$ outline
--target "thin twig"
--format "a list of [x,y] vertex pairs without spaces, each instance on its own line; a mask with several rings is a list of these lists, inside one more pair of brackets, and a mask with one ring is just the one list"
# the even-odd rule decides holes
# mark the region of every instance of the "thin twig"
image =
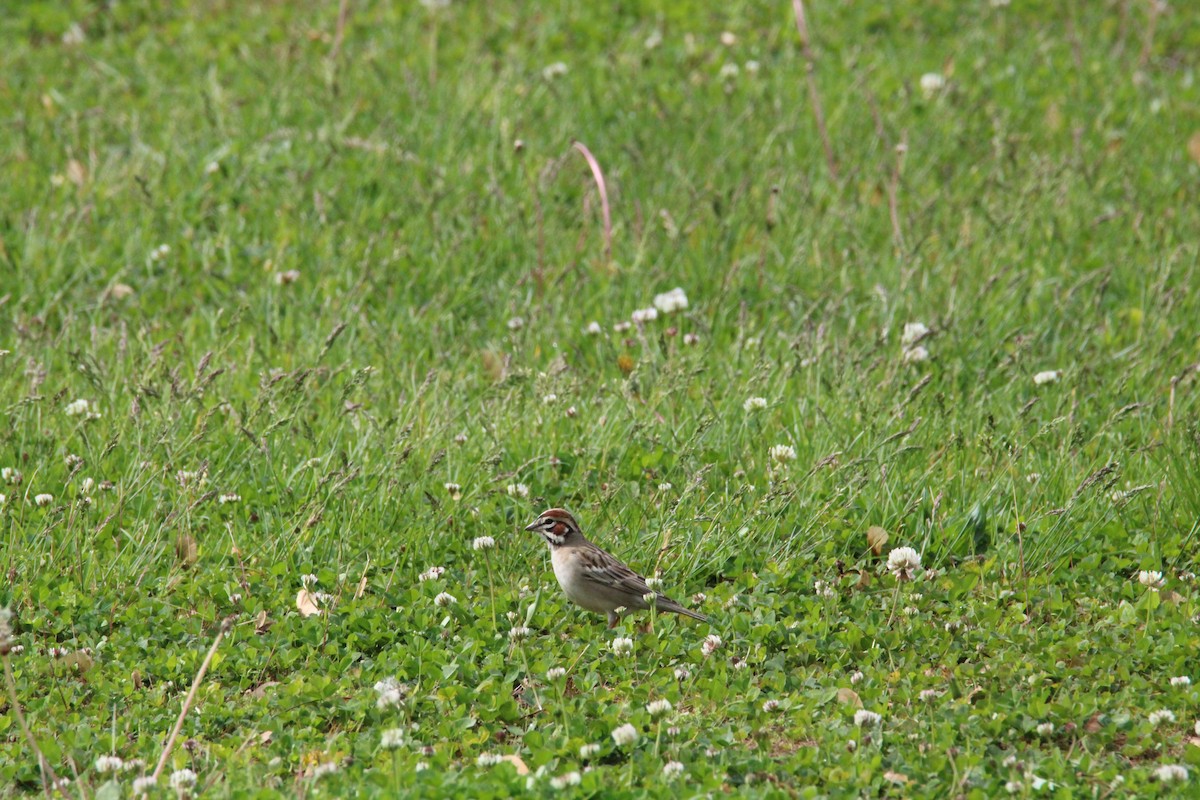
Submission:
[[1149,19],[1143,39],[1142,48],[1138,60],[1138,68],[1143,70],[1150,59],[1153,47],[1153,42],[1160,16],[1165,9],[1165,3],[1161,0],[1149,0]]
[[52,787],[57,787],[62,784],[42,752],[35,738],[29,728],[17,695],[15,680],[12,673],[9,657],[6,652],[2,658],[4,666],[5,677],[11,705],[20,727],[29,743],[32,750],[36,753],[41,771],[41,776],[44,790],[48,799],[53,796]]
[[601,202],[604,228],[605,248],[605,259],[610,263],[612,252],[612,229],[609,203],[605,179],[599,164],[589,149],[581,142],[573,140],[572,147],[583,155],[590,168],[597,187]]
[[212,644],[196,675],[173,728],[168,738],[152,776],[154,783],[158,780],[169,757],[179,733],[200,685],[224,636],[232,629],[233,617],[227,617],[222,623]]
[[331,62],[336,62],[343,42],[345,28],[349,11],[349,0],[340,0],[334,39],[329,58]]
[[826,125],[815,76],[815,60],[810,43],[810,37],[804,8],[803,0],[793,0],[793,7],[803,55],[806,63],[806,77],[810,99],[819,134],[821,139],[830,176],[835,180],[838,178],[838,170]]

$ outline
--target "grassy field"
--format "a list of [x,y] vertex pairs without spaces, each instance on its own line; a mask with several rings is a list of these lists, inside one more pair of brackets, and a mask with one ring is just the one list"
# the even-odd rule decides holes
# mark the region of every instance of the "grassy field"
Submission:
[[[156,767],[206,653],[227,624],[151,796],[590,796],[1017,797],[1195,796],[1200,780],[1200,555],[1200,241],[1200,25],[1187,3],[1016,1],[810,2],[814,83],[829,133],[825,155],[791,3],[402,3],[338,2],[42,2],[10,4],[0,20],[0,495],[0,604],[12,608],[11,688],[0,700],[0,794],[43,793],[43,770],[17,719],[14,697],[67,797],[128,797]],[[614,631],[561,597],[541,538],[521,529],[551,504],[571,508],[590,536],[711,619],[627,617]],[[595,180],[576,140],[602,168],[611,212],[611,254]],[[923,565],[904,581],[886,567],[895,547],[915,549]],[[678,286],[687,307],[636,314]]]

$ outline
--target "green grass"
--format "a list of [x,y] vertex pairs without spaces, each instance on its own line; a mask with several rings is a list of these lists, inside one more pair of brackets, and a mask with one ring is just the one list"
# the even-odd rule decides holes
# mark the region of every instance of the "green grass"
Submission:
[[[153,765],[222,619],[233,618],[166,767],[193,770],[209,796],[508,796],[528,786],[512,765],[478,766],[480,755],[516,755],[532,770],[531,792],[554,794],[552,779],[580,770],[579,795],[905,796],[1189,796],[1200,781],[1200,689],[1169,682],[1196,673],[1200,512],[1199,168],[1187,145],[1200,126],[1200,29],[1183,3],[1152,21],[1145,3],[812,3],[808,9],[837,177],[826,168],[789,3],[457,3],[435,14],[415,3],[353,2],[339,47],[336,3],[20,3],[0,19],[0,410],[0,463],[23,477],[0,488],[0,602],[13,609],[15,692],[50,764],[79,798],[128,795],[137,767],[112,782],[93,765],[104,754]],[[570,507],[592,537],[712,620],[626,619],[615,632],[561,598],[540,539],[520,529],[549,504]],[[6,696],[0,703],[0,793],[41,793],[41,775]],[[613,212],[612,256],[606,259],[598,196],[572,140],[583,141],[603,166]],[[687,291],[688,310],[618,333],[613,326],[676,285]],[[898,585],[883,563],[893,547],[913,546],[936,574]],[[908,322],[927,324],[927,361],[905,362],[900,335]],[[321,615],[301,616],[295,601],[307,573],[326,597]],[[373,685],[392,676],[407,687],[403,703],[378,709]],[[1156,769],[1187,764],[1188,783],[1162,783]],[[1137,583],[1139,569],[1165,573],[1160,593]],[[619,748],[609,733],[629,722],[641,736]],[[926,97],[920,77],[944,73],[946,86]],[[68,415],[76,399],[90,400],[102,416]],[[877,556],[866,541],[872,525],[890,537]],[[631,657],[611,651],[615,635],[635,640]],[[399,727],[403,745],[382,750],[381,734]],[[661,698],[674,710],[653,720],[645,705]],[[795,461],[772,463],[776,444],[791,445]],[[883,719],[856,727],[858,705]],[[85,41],[62,42],[75,22]]]

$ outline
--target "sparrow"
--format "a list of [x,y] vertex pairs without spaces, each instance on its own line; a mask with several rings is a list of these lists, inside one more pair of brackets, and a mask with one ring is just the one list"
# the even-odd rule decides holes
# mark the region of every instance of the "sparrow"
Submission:
[[556,578],[568,599],[586,610],[607,614],[610,629],[615,627],[620,617],[619,610],[646,609],[651,606],[644,596],[653,595],[655,609],[684,615],[701,621],[708,621],[705,616],[685,608],[670,598],[651,589],[641,575],[587,539],[571,514],[562,508],[550,508],[523,530],[537,532],[546,540],[551,552],[551,561]]

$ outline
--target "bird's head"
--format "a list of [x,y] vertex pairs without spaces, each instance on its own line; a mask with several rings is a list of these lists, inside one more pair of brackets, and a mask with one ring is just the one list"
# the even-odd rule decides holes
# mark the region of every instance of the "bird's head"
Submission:
[[561,546],[567,543],[574,537],[581,535],[578,525],[572,515],[564,509],[558,508],[551,508],[541,513],[533,523],[525,527],[525,531],[534,531],[542,535],[549,545],[553,547]]

